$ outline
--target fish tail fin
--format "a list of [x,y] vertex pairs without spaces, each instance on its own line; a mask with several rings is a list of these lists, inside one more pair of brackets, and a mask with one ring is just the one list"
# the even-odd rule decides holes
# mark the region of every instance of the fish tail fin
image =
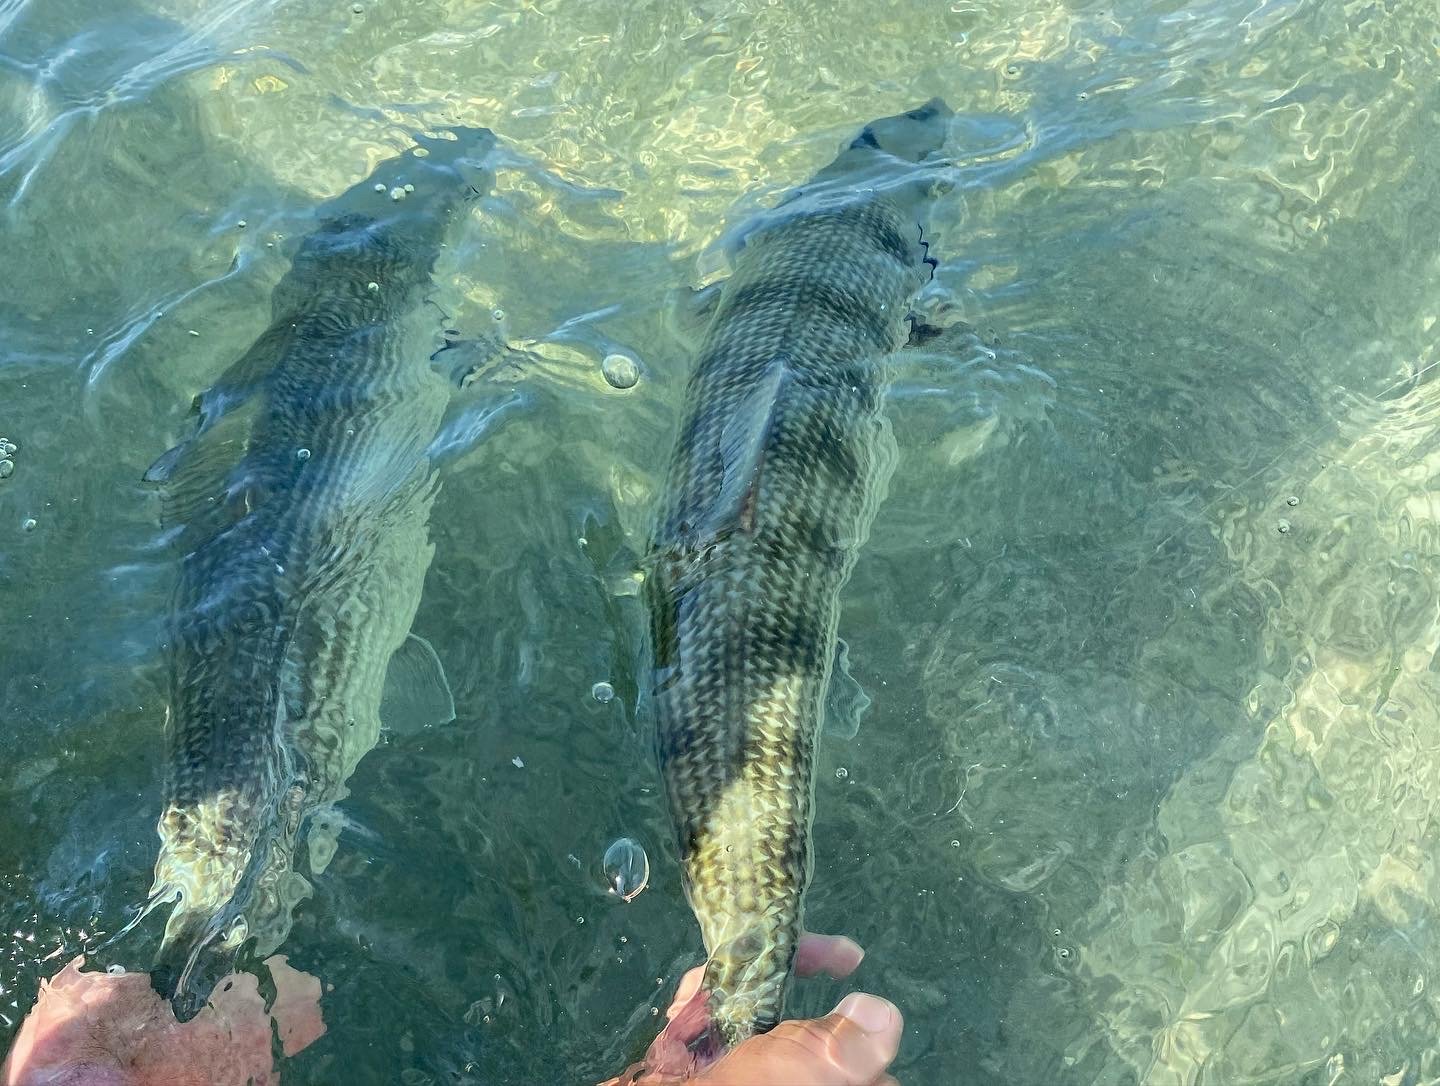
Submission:
[[150,974],[156,991],[171,1002],[180,1021],[188,1020],[203,1007],[216,980],[228,970],[228,956],[214,975],[198,976],[196,971],[203,952],[218,939],[227,947],[238,941],[221,938],[227,931],[234,932],[239,921],[227,912],[210,918],[198,909],[186,907],[183,890],[168,883],[156,883],[146,900],[123,926],[104,940],[86,948],[87,955],[95,956],[113,948],[163,906],[173,905],[159,948],[153,959]]
[[[172,914],[151,969],[152,982],[157,991],[171,1003],[178,1020],[187,1021],[203,1009],[216,983],[231,970],[233,953],[204,954],[209,947],[236,949],[243,938],[243,920],[231,917],[228,911],[210,919],[197,911],[186,910],[181,900]],[[241,934],[241,938],[226,938],[227,933]]]
[[671,1008],[666,1026],[651,1044],[641,1065],[646,1071],[669,1077],[685,1077],[702,1070],[720,1059],[728,1049],[721,1031],[713,1015],[710,988],[703,979],[701,984],[684,1003]]

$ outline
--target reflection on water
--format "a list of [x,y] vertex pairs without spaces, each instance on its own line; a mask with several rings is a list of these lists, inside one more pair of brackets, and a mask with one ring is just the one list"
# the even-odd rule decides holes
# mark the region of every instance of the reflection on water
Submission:
[[[366,1082],[584,1081],[619,1068],[655,1029],[650,1010],[697,953],[635,681],[642,648],[635,570],[690,361],[665,311],[724,228],[822,164],[854,126],[942,94],[960,113],[951,138],[960,185],[937,209],[926,307],[965,322],[899,366],[890,407],[901,463],[843,604],[851,672],[873,701],[857,736],[822,746],[810,926],[853,933],[870,950],[856,983],[899,1001],[911,1023],[898,1072],[914,1083],[1420,1083],[1435,1078],[1435,755],[1435,396],[1440,160],[1434,155],[1440,39],[1428,8],[1320,1],[820,3],[249,2],[0,2],[0,225],[11,270],[0,306],[0,435],[18,447],[0,484],[0,701],[8,758],[0,771],[0,1011],[12,1020],[56,962],[143,898],[155,852],[164,698],[159,644],[172,573],[140,475],[185,429],[185,408],[256,336],[312,209],[406,147],[417,128],[492,127],[513,155],[476,224],[440,261],[436,325],[467,333],[503,310],[511,339],[537,356],[528,412],[454,466],[430,520],[436,552],[416,622],[450,677],[458,719],[446,728],[385,736],[352,778],[336,851],[285,948],[332,985],[330,1034],[287,1066],[287,1082],[329,1082],[364,1051]],[[649,889],[626,904],[596,872],[609,845],[625,836],[648,849]],[[791,1011],[823,1010],[837,986],[801,984]]]

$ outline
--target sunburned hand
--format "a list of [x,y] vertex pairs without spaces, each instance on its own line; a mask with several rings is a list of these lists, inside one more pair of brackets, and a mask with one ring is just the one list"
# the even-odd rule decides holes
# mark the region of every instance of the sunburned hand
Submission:
[[2,1086],[272,1086],[279,1086],[271,1055],[272,1026],[278,1031],[285,1055],[293,1055],[325,1032],[319,1009],[320,981],[288,966],[282,956],[267,960],[278,996],[267,1010],[254,976],[239,973],[219,982],[209,1004],[194,1019],[180,1024],[144,973],[81,972],[79,957],[44,984],[35,1007],[29,1013],[0,1072]]
[[[887,1070],[898,1050],[904,1022],[897,1008],[882,998],[857,992],[846,997],[830,1014],[821,1019],[783,1022],[769,1033],[749,1039],[709,1067],[698,1069],[687,1047],[705,1029],[704,996],[700,989],[703,967],[687,972],[667,1013],[669,1021],[641,1064],[603,1086],[667,1086],[688,1081],[696,1086],[898,1086]],[[805,935],[796,953],[795,970],[800,976],[824,972],[838,979],[848,975],[859,965],[864,953],[856,943],[843,937]]]

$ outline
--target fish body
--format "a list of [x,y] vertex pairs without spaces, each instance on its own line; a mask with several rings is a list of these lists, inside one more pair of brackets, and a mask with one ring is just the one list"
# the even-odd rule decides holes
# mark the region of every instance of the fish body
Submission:
[[[423,141],[320,209],[318,224],[273,292],[273,322],[244,356],[197,401],[201,418],[195,435],[156,462],[146,477],[161,486],[163,510],[183,554],[168,635],[168,757],[159,851],[149,908],[173,901],[156,967],[179,1009],[203,1003],[210,982],[190,974],[204,946],[234,947],[250,936],[264,954],[285,938],[293,906],[309,888],[292,863],[299,837],[346,794],[345,781],[378,739],[387,672],[410,679],[409,699],[449,720],[454,709],[432,651],[409,633],[433,550],[426,525],[438,482],[428,447],[441,425],[455,385],[430,362],[435,316],[422,312],[435,260],[487,176],[480,161],[494,142],[489,131],[475,129]],[[323,868],[334,848],[316,836],[311,839],[310,870]]]
[[939,101],[871,124],[828,167],[744,232],[699,348],[648,554],[647,588],[660,761],[684,867],[686,891],[706,945],[711,1038],[726,1047],[777,1024],[802,923],[802,896],[808,880],[815,752],[837,641],[838,597],[862,546],[893,466],[894,444],[882,411],[886,357],[906,342],[911,301],[931,274],[919,218],[934,189],[934,169],[915,165],[941,149],[950,110]]

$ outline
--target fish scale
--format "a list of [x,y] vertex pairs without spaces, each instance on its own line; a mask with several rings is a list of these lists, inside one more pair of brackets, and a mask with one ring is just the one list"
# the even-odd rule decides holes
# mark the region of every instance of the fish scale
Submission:
[[894,466],[894,443],[882,411],[886,357],[907,340],[909,305],[930,274],[918,214],[934,188],[913,165],[941,148],[949,109],[937,100],[907,114],[874,122],[825,171],[746,234],[700,346],[649,549],[649,601],[660,763],[680,845],[687,894],[709,954],[705,979],[713,1040],[728,1047],[780,1021],[787,978],[802,928],[802,896],[809,878],[815,754],[836,643],[840,591],[851,571]]

